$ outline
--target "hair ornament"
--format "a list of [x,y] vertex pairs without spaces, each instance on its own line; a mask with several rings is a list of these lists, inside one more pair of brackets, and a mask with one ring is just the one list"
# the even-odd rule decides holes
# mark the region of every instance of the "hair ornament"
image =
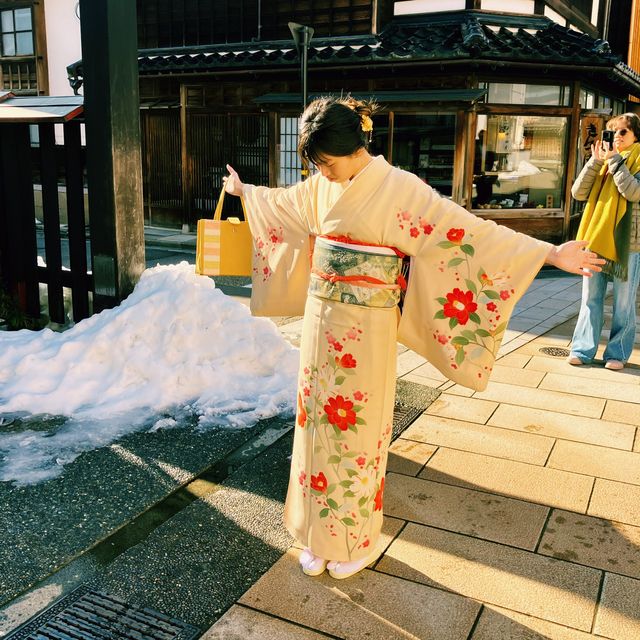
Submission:
[[373,129],[373,122],[370,116],[363,114],[361,117],[361,128],[363,132],[367,133],[371,133]]

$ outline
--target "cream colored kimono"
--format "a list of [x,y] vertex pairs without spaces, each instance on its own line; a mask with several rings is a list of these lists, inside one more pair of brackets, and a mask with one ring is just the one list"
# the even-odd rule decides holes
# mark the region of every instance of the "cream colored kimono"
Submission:
[[[247,186],[244,196],[255,246],[251,309],[258,315],[304,315],[297,398],[297,416],[285,521],[289,531],[315,554],[334,561],[356,560],[370,555],[381,530],[385,467],[392,426],[396,372],[396,344],[398,340],[427,359],[451,380],[477,390],[486,386],[502,336],[517,299],[525,292],[549,253],[550,245],[481,219],[439,195],[414,175],[393,167],[378,156],[348,184],[331,183],[319,175],[285,190]],[[411,257],[410,280],[399,325],[397,307],[368,307],[309,295],[311,236],[348,237],[363,244],[392,246]]]

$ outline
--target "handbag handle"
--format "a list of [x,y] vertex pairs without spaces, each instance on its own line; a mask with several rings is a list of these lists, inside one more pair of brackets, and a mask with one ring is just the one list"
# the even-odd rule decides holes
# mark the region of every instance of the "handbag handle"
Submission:
[[[222,219],[221,218],[225,194],[226,193],[224,183],[215,209],[213,219],[218,221]],[[243,196],[240,196],[241,205],[243,210],[244,220],[248,221],[247,213]]]

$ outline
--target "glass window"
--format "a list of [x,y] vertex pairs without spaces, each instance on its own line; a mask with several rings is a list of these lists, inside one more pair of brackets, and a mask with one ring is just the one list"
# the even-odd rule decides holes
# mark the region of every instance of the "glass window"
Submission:
[[455,145],[455,116],[450,114],[414,115],[395,115],[393,137],[393,151],[392,164],[415,174],[443,195],[451,196]]
[[608,109],[612,108],[611,107],[611,98],[606,96],[601,95],[599,98],[599,108]]
[[0,26],[2,34],[0,56],[6,56],[34,55],[34,50],[31,11],[30,8],[19,8],[21,9],[4,10],[0,14]]
[[13,34],[3,34],[2,39],[2,52],[4,56],[16,56],[15,47],[15,40]]
[[14,30],[13,11],[9,10],[1,11],[1,18],[0,22],[3,33],[9,32],[13,32]]
[[466,0],[407,0],[394,3],[394,15],[403,15],[421,13],[430,13],[444,11],[460,10],[466,8]]
[[278,186],[289,186],[296,183],[301,179],[302,163],[297,151],[299,118],[295,117],[280,117],[279,169]]
[[32,33],[30,32],[17,32],[16,35],[16,55],[33,55],[34,51]]
[[31,23],[31,10],[28,8],[23,8],[14,10],[15,28],[16,31],[31,31],[32,28]]
[[487,83],[488,91],[487,102],[501,104],[553,105],[568,106],[569,104],[570,87],[566,85],[561,86],[545,85],[521,84],[499,83]]
[[595,93],[581,88],[580,95],[580,107],[587,109],[591,109],[595,108]]
[[540,209],[561,208],[563,204],[566,142],[568,126],[566,117],[533,116],[489,115],[479,116],[475,150],[473,199],[472,206],[479,209],[502,209],[533,208]]
[[[535,4],[534,0],[510,0],[507,11],[514,13],[535,14]],[[504,0],[482,0],[481,5],[481,10],[505,12],[505,4]]]

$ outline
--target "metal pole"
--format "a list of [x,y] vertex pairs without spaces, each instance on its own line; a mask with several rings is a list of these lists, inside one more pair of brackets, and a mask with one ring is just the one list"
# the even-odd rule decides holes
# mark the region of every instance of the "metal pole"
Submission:
[[306,107],[308,98],[307,83],[308,50],[310,39],[309,28],[305,26],[301,29],[302,35],[302,41],[301,45],[302,51],[301,62],[302,84],[302,103],[303,111]]

